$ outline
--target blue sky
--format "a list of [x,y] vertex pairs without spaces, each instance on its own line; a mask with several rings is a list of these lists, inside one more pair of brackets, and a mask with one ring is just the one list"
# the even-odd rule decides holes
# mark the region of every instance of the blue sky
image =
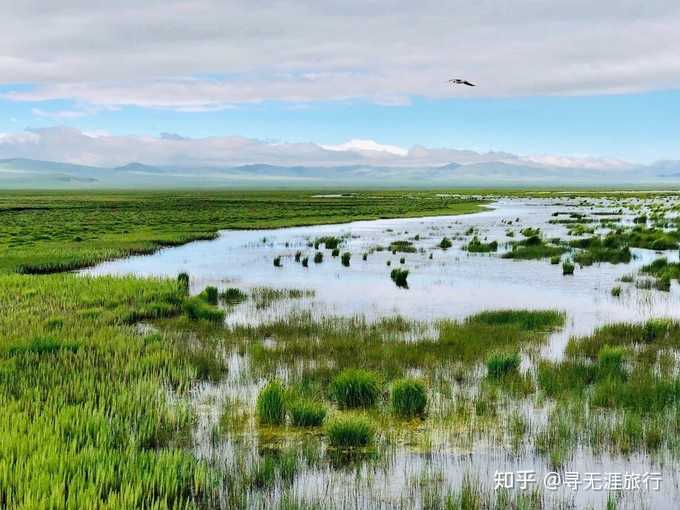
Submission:
[[[351,140],[367,140],[408,148],[414,145],[480,151],[505,151],[516,154],[621,158],[635,163],[680,158],[680,58],[680,1],[556,0],[549,2],[518,0],[368,2],[355,0],[253,2],[249,0],[211,1],[159,0],[110,2],[25,0],[3,6],[3,29],[0,33],[0,134],[0,155],[10,155],[20,140],[24,157],[37,139],[23,130],[67,125],[83,132],[116,135],[105,148],[121,151],[124,136],[149,148],[129,157],[153,156],[156,161],[164,160],[149,136],[167,132],[193,138],[222,137],[225,162],[230,159],[229,147],[236,137],[296,144],[338,145]],[[42,143],[39,153],[72,161],[109,161],[89,153],[77,153],[75,145],[61,152]],[[447,79],[457,77],[478,83],[476,88],[447,86]],[[245,143],[257,158],[261,145]],[[180,147],[173,144],[163,149],[178,151]],[[184,157],[177,152],[168,161]],[[103,138],[95,146],[104,149]]]
[[78,106],[67,100],[39,102],[0,101],[0,132],[60,125],[72,126],[87,132],[105,131],[117,135],[158,135],[165,131],[193,138],[236,135],[274,141],[338,144],[356,138],[376,140],[380,143],[410,147],[416,144],[432,147],[464,148],[479,151],[498,150],[521,154],[595,155],[620,158],[636,162],[649,162],[660,159],[680,159],[680,91],[664,91],[655,93],[561,97],[534,97],[495,99],[437,99],[411,98],[410,105],[384,106],[365,101],[327,101],[296,104],[268,101],[256,104],[243,104],[217,111],[201,112],[183,112],[160,108],[124,107],[109,111],[103,110],[72,118],[51,118],[43,113],[77,110]]

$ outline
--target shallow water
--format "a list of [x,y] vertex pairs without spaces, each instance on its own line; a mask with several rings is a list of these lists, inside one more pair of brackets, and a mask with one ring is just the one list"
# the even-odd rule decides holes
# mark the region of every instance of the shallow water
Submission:
[[[603,207],[579,207],[562,200],[557,206],[554,200],[500,200],[485,212],[461,216],[365,221],[336,225],[245,231],[221,231],[217,240],[194,242],[183,246],[164,249],[153,255],[139,256],[104,263],[82,272],[89,274],[124,274],[174,276],[181,272],[190,273],[192,292],[198,292],[209,285],[247,289],[258,287],[313,289],[315,298],[281,302],[263,311],[245,303],[230,312],[228,323],[256,322],[287,315],[291,310],[310,310],[317,315],[364,315],[370,319],[398,314],[415,319],[461,318],[483,310],[512,308],[557,309],[567,312],[567,325],[553,340],[548,354],[558,356],[570,335],[588,333],[605,322],[636,321],[662,316],[680,317],[680,295],[675,287],[669,292],[644,290],[616,281],[662,255],[648,250],[634,249],[634,260],[628,264],[603,263],[576,269],[574,276],[563,277],[560,265],[551,265],[548,260],[524,261],[500,258],[497,254],[473,254],[461,249],[470,237],[463,234],[472,226],[480,237],[505,243],[522,238],[518,231],[525,227],[539,227],[547,238],[566,237],[567,226],[547,223],[556,211],[578,212],[607,209]],[[347,237],[340,250],[352,252],[351,266],[346,268],[325,249],[323,264],[312,263],[314,249],[306,245],[315,238],[328,235]],[[378,246],[387,247],[392,241],[410,239],[422,253],[372,252],[364,262],[360,255]],[[404,267],[410,270],[407,290],[396,287],[388,275],[393,267]],[[308,269],[293,261],[297,250],[310,257]],[[444,235],[453,239],[453,247],[445,251],[436,247]],[[612,297],[611,288],[618,285],[624,289],[620,297]],[[670,260],[679,260],[677,251],[662,252]],[[274,267],[273,258],[281,255],[283,267]],[[515,238],[505,236],[508,229],[515,231]],[[513,225],[504,225],[503,220],[513,220]],[[406,264],[398,263],[401,256],[406,258]],[[628,223],[633,216],[627,215],[623,221]]]
[[[659,253],[635,248],[631,264],[595,264],[589,267],[577,267],[574,276],[563,276],[561,265],[551,265],[548,260],[518,261],[499,257],[510,241],[521,239],[520,228],[539,227],[545,237],[567,238],[567,225],[550,224],[554,212],[603,212],[614,208],[604,198],[587,201],[564,199],[502,199],[484,212],[462,216],[364,221],[338,225],[243,231],[222,231],[216,240],[195,242],[180,247],[166,248],[154,254],[107,262],[82,272],[86,274],[123,274],[173,276],[185,271],[191,275],[191,291],[196,294],[208,285],[246,289],[261,287],[314,290],[313,297],[276,301],[260,309],[250,300],[228,310],[227,323],[257,323],[285,317],[294,311],[309,311],[314,315],[360,315],[373,319],[397,314],[423,321],[444,318],[461,318],[483,310],[517,308],[564,310],[568,316],[565,327],[551,336],[543,351],[543,357],[560,358],[570,336],[587,334],[602,323],[640,321],[653,317],[680,317],[680,293],[675,282],[670,292],[640,289],[618,280],[661,256],[678,261],[676,250]],[[505,449],[478,443],[467,452],[445,443],[424,454],[403,445],[394,447],[391,457],[372,472],[370,462],[361,464],[361,476],[350,470],[338,470],[327,466],[308,468],[297,475],[291,491],[299,499],[324,493],[327,499],[361,508],[422,506],[421,491],[414,489],[413,480],[423,476],[435,477],[443,487],[458,487],[468,473],[492,490],[495,471],[535,469],[540,483],[549,468],[544,459],[529,452],[512,455]],[[227,379],[216,385],[204,384],[196,388],[195,400],[202,413],[195,434],[197,456],[227,462],[240,448],[255,451],[257,438],[247,448],[229,438],[215,445],[210,438],[223,400],[235,397],[251,406],[262,382],[248,377],[248,357],[231,354]],[[631,492],[620,501],[620,508],[677,508],[680,496],[676,464],[661,466],[659,460],[640,455],[625,458],[579,450],[565,466],[565,471],[639,473],[663,471],[663,491]],[[572,507],[602,506],[607,499],[606,491],[574,491],[563,487],[555,492],[545,491],[549,502],[565,502]],[[351,266],[345,267],[325,249],[323,264],[313,263],[314,248],[307,245],[319,236],[345,237],[341,252],[352,252]],[[481,239],[500,242],[499,254],[470,254],[461,248],[471,237],[464,233],[473,226]],[[397,288],[388,274],[404,256],[409,270],[408,289]],[[373,250],[397,240],[412,240],[419,253],[396,253]],[[276,493],[253,496],[253,505],[272,506],[281,496]],[[308,269],[293,260],[298,250],[310,258]],[[537,424],[545,420],[545,410],[529,410]],[[445,235],[454,245],[446,251],[436,247]],[[625,212],[621,222],[629,224],[638,212]],[[613,297],[610,290],[617,285],[622,287],[621,297]],[[273,259],[281,255],[283,267],[274,267]],[[507,229],[515,232],[514,239],[506,235]],[[628,204],[642,203],[637,199],[629,199]],[[364,262],[360,255],[370,253]]]

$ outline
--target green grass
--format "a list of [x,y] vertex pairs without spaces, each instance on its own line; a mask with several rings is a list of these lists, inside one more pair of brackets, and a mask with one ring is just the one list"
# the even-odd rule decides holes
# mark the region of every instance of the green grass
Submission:
[[207,303],[211,305],[217,305],[219,296],[218,289],[213,286],[207,286],[198,296]]
[[74,508],[117,507],[145,507],[158,496],[175,508],[190,508],[210,502],[216,474],[182,447],[175,446],[187,435],[194,418],[185,394],[201,372],[197,356],[200,346],[183,344],[163,335],[143,336],[134,333],[128,323],[181,315],[185,296],[182,284],[169,280],[103,277],[90,278],[61,275],[40,276],[0,275],[0,374],[0,404],[3,410],[0,421],[0,469],[5,473],[0,488],[0,499],[13,508],[47,508],[58,504]]
[[322,403],[311,400],[303,399],[294,399],[288,406],[288,412],[292,425],[299,427],[318,427],[322,425],[327,415],[327,407]]
[[337,448],[357,448],[369,446],[374,440],[376,432],[376,428],[374,424],[369,418],[361,416],[341,416],[331,419],[324,429],[330,445]]
[[343,266],[348,267],[350,266],[351,253],[350,252],[346,252],[342,254],[341,258],[341,262]]
[[[189,277],[153,279],[16,274],[75,268],[136,250],[155,250],[160,246],[213,236],[218,228],[335,222],[364,214],[377,216],[477,208],[481,203],[434,197],[432,193],[378,192],[330,200],[314,199],[303,193],[178,193],[0,194],[0,280],[0,473],[0,499],[7,508],[239,508],[271,504],[272,508],[334,507],[333,498],[298,502],[291,487],[310,473],[334,473],[336,469],[387,470],[406,446],[427,453],[439,447],[440,430],[447,431],[441,446],[473,450],[480,439],[505,450],[505,440],[542,456],[553,466],[565,466],[575,450],[621,454],[657,452],[674,467],[680,446],[680,387],[676,357],[680,344],[680,326],[674,321],[608,325],[585,337],[572,338],[560,362],[539,358],[549,332],[562,325],[565,315],[552,311],[505,310],[484,312],[462,320],[416,321],[394,316],[370,322],[360,317],[335,317],[299,312],[248,326],[225,326],[212,290],[189,298]],[[541,508],[541,497],[489,493],[468,479],[450,489],[437,481],[436,462],[410,486],[403,507],[454,508]],[[218,405],[233,406],[199,447],[213,459],[225,443],[233,447],[229,462],[202,461],[194,455],[194,442],[214,404],[212,390],[227,388],[230,395]],[[263,395],[253,404],[252,388],[281,373],[289,387],[267,395],[267,412],[306,430],[256,426]],[[276,300],[303,297],[306,291],[291,289],[255,289],[248,294],[229,288],[218,296],[223,303],[238,303],[247,297],[264,309]],[[370,419],[335,409],[326,399],[359,379],[358,389],[377,383],[378,390],[345,391],[352,402],[369,402]],[[485,363],[496,353],[521,353],[529,367],[525,371],[498,369],[503,377],[483,377]],[[676,233],[624,228],[625,245],[673,242]],[[349,377],[339,386],[334,379],[358,367],[370,377]],[[649,276],[665,277],[675,270],[657,262]],[[334,450],[374,445],[377,449],[346,454]],[[541,245],[587,252],[582,248],[539,240]],[[375,502],[361,488],[357,494],[365,506]],[[238,359],[234,373],[227,372],[224,359]],[[546,411],[535,413],[522,417],[524,405]],[[390,404],[383,404],[384,388],[390,388]],[[658,214],[649,213],[650,225],[659,225]],[[192,400],[207,386],[206,400]],[[400,417],[420,417],[416,423],[398,421]],[[528,238],[523,248],[536,248]]]
[[199,296],[197,296],[187,300],[184,306],[184,310],[188,317],[193,320],[203,320],[218,323],[222,323],[225,318],[225,311],[209,304]]
[[219,297],[227,303],[232,305],[240,303],[247,299],[247,294],[241,290],[237,288],[228,288],[220,293]]
[[570,261],[564,261],[562,265],[562,271],[563,275],[573,275],[575,268],[574,264]]
[[446,237],[443,237],[438,246],[442,249],[445,250],[451,247],[452,245],[452,243],[450,239]]
[[340,238],[333,236],[323,236],[315,239],[314,244],[315,249],[318,249],[320,245],[324,245],[325,249],[334,251],[338,249],[338,247],[342,244],[343,240]]
[[483,242],[475,235],[470,242],[463,248],[469,252],[478,253],[483,253],[496,252],[498,248],[498,244],[497,241],[492,241],[488,243]]
[[511,250],[502,255],[503,258],[522,260],[530,260],[555,257],[560,256],[567,250],[565,247],[548,243],[536,235],[524,239],[524,240],[513,242]]
[[486,201],[465,197],[443,197],[431,192],[360,192],[331,201],[316,197],[314,192],[228,191],[118,192],[108,191],[19,192],[0,192],[0,272],[18,272],[28,274],[42,274],[79,269],[103,261],[135,254],[150,254],[161,247],[183,244],[193,240],[214,239],[219,229],[252,229],[339,223],[356,220],[469,213],[481,210]]
[[560,312],[552,310],[492,310],[478,313],[465,319],[467,323],[472,323],[501,326],[516,326],[521,329],[527,331],[549,331],[555,329],[563,323],[564,319],[564,314]]
[[666,258],[659,258],[649,264],[642,267],[640,272],[654,276],[655,280],[653,286],[658,290],[669,291],[671,286],[671,281],[680,279],[680,263],[669,263]]
[[405,378],[397,380],[392,384],[391,397],[391,402],[394,413],[403,418],[412,418],[416,416],[424,416],[425,414],[428,400],[427,395],[427,390],[424,384],[418,380]]
[[518,353],[495,353],[488,357],[486,361],[487,373],[490,378],[500,378],[506,375],[517,371],[520,365],[521,359]]
[[364,408],[371,407],[377,404],[381,394],[382,385],[379,376],[375,373],[370,371],[359,369],[346,369],[336,376],[331,383],[329,388],[329,392],[333,400],[342,408]]
[[177,280],[180,287],[184,293],[188,295],[189,294],[190,286],[190,278],[188,274],[183,272],[178,275]]
[[277,381],[271,381],[265,386],[260,391],[257,398],[256,407],[257,416],[260,423],[266,425],[280,425],[284,424],[286,415],[285,394],[285,388]]
[[409,274],[409,270],[401,268],[395,268],[390,272],[390,277],[395,284],[399,287],[404,288],[408,288],[408,284],[407,279]]
[[389,246],[389,251],[394,253],[398,252],[407,253],[416,253],[417,249],[411,241],[405,240],[400,240],[398,241],[393,241]]
[[624,263],[630,263],[632,256],[629,247],[625,239],[617,235],[609,235],[605,237],[592,237],[570,241],[570,246],[581,249],[574,256],[574,261],[583,266],[589,266],[596,262],[607,262],[615,264]]

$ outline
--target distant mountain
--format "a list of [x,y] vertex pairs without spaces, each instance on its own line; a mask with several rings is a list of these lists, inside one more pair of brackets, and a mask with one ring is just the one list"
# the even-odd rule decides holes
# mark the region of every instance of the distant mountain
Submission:
[[136,162],[132,162],[122,166],[113,168],[113,170],[119,172],[142,173],[165,173],[165,170],[154,166],[147,165],[140,163]]
[[266,164],[251,164],[231,166],[204,166],[198,167],[156,166],[135,162],[112,168],[108,168],[26,159],[0,159],[0,189],[23,188],[199,188],[307,187],[311,188],[332,187],[437,187],[478,186],[482,187],[579,186],[607,187],[618,186],[680,186],[680,161],[663,161],[647,166],[634,166],[609,170],[554,166],[516,159],[509,161],[480,162],[464,164],[454,162],[437,166],[386,166],[359,164],[334,166],[282,166]]

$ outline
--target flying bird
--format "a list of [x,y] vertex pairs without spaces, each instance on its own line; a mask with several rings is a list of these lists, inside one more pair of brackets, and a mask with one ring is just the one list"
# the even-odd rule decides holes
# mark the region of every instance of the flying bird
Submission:
[[456,85],[466,85],[472,87],[477,86],[469,81],[460,79],[451,79],[447,81],[453,86]]

